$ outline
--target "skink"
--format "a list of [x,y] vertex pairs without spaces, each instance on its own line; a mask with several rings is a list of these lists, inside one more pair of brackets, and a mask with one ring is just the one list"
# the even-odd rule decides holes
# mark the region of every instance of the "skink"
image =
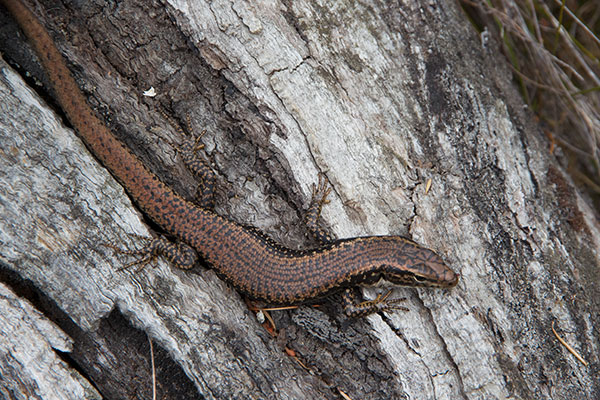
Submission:
[[[37,19],[19,0],[0,0],[13,15],[31,42],[54,88],[57,99],[72,124],[89,149],[118,180],[142,210],[167,233],[183,242],[173,246],[161,238],[145,248],[152,256],[159,253],[169,257],[178,267],[189,268],[195,264],[198,252],[223,279],[248,296],[271,303],[300,303],[359,285],[369,285],[381,282],[399,285],[437,287],[451,287],[457,284],[459,275],[446,266],[442,259],[432,251],[400,236],[373,236],[329,241],[316,249],[301,251],[289,249],[276,243],[258,230],[242,226],[198,205],[184,199],[163,183],[126,147],[122,144],[96,116],[87,102],[46,30]],[[353,316],[397,308],[396,302],[382,295],[374,301],[355,304],[347,294],[345,307],[347,314]],[[318,237],[325,239],[325,235],[316,225],[328,192],[319,184],[309,214],[309,225]],[[206,175],[206,165],[196,163],[196,168]],[[188,154],[196,150],[195,144],[186,143]],[[212,184],[207,185],[204,191],[210,193]]]

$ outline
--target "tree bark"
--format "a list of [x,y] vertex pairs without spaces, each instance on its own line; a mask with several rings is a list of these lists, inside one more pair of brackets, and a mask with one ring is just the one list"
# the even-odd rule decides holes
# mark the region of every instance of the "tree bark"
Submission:
[[[2,382],[2,393],[11,399],[29,391],[42,398],[81,398],[80,387],[93,387],[85,398],[151,398],[152,378],[148,340],[153,342],[158,398],[340,398],[341,391],[353,399],[600,398],[598,362],[599,236],[596,216],[562,170],[560,149],[553,153],[512,84],[509,72],[494,43],[484,46],[455,3],[429,1],[425,4],[376,2],[319,5],[311,1],[278,2],[138,2],[129,0],[117,3],[26,1],[55,39],[92,106],[114,131],[161,179],[189,198],[197,185],[175,151],[188,117],[195,131],[208,130],[203,137],[207,156],[218,176],[215,212],[259,229],[292,248],[314,246],[302,221],[319,170],[324,172],[333,189],[322,220],[338,238],[399,233],[437,251],[462,278],[453,290],[398,288],[393,296],[407,297],[408,312],[383,313],[356,320],[345,318],[336,296],[320,306],[273,312],[276,336],[261,326],[238,294],[203,266],[183,272],[160,260],[141,271],[118,269],[132,259],[114,253],[102,243],[133,249],[142,244],[132,233],[149,236],[157,227],[147,225],[123,191],[52,110],[52,102],[41,100],[4,62],[0,67],[0,164],[0,258],[4,300],[34,305],[6,307],[8,318],[22,318],[23,330],[2,331],[0,375],[28,377]],[[5,16],[4,51],[21,66],[31,62],[32,55],[9,50],[25,46],[16,26]],[[72,394],[55,395],[46,388],[67,370],[75,371]],[[42,373],[35,374],[18,362],[35,348],[57,350],[37,359]],[[552,327],[590,363],[585,367],[553,336]],[[38,319],[53,327],[50,331],[36,328]],[[54,345],[56,335],[71,345]],[[16,347],[25,338],[33,345]],[[26,67],[41,81],[35,67]],[[154,98],[143,94],[153,87]]]

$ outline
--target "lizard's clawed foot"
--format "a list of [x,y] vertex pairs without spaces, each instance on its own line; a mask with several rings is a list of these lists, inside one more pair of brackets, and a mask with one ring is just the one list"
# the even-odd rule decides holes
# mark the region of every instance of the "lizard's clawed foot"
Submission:
[[136,272],[140,271],[147,265],[159,256],[164,256],[177,267],[183,269],[188,269],[194,266],[198,259],[196,251],[185,243],[180,242],[174,243],[163,237],[151,238],[135,234],[129,235],[145,241],[147,243],[143,248],[136,250],[126,250],[111,244],[103,243],[102,245],[111,249],[119,254],[139,257],[139,258],[119,268],[119,271],[126,269],[135,265],[139,265]]

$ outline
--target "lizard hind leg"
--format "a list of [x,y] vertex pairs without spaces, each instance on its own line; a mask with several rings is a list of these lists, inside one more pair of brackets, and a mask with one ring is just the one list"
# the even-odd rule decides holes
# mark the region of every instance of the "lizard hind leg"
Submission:
[[213,171],[206,161],[196,153],[204,149],[204,145],[200,141],[206,130],[204,130],[198,135],[189,135],[184,137],[183,141],[178,150],[181,157],[187,168],[199,179],[200,183],[198,187],[194,201],[199,206],[205,208],[213,208],[214,204],[214,192],[216,184],[216,177]]
[[148,242],[145,246],[137,250],[125,250],[111,244],[101,244],[104,246],[110,248],[117,253],[137,257],[135,260],[119,268],[119,271],[126,269],[135,265],[139,265],[137,272],[141,271],[144,267],[154,260],[159,256],[163,256],[177,267],[183,269],[189,269],[193,267],[198,260],[198,256],[195,250],[188,245],[182,242],[175,243],[163,237],[154,238],[150,238],[134,234],[130,235]]
[[327,198],[331,191],[331,187],[329,187],[323,173],[319,173],[317,184],[312,186],[312,196],[311,203],[305,217],[306,224],[310,232],[319,242],[324,244],[333,241],[333,239],[331,235],[319,225],[319,220],[323,206],[330,202]]
[[204,158],[198,155],[198,152],[204,150],[204,144],[202,144],[201,139],[206,132],[206,129],[199,134],[195,134],[191,122],[189,113],[185,120],[185,129],[182,129],[178,123],[161,108],[160,112],[167,121],[178,130],[182,138],[182,142],[176,149],[186,166],[199,180],[199,184],[193,202],[200,207],[208,209],[212,209],[214,205],[214,192],[216,184],[216,177],[214,172],[208,163]]

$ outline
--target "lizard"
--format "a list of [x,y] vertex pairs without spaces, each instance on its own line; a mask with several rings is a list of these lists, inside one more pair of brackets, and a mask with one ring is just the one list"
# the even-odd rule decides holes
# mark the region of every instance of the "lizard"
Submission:
[[202,196],[199,203],[188,201],[166,185],[139,160],[127,147],[116,138],[92,110],[47,31],[29,9],[18,0],[0,0],[11,13],[32,44],[53,88],[59,103],[73,127],[87,147],[123,186],[140,209],[168,234],[179,240],[174,244],[162,236],[153,240],[141,250],[126,252],[142,257],[133,263],[145,263],[159,255],[166,257],[177,267],[185,269],[193,267],[198,262],[198,254],[222,278],[242,293],[252,298],[270,303],[285,304],[296,304],[327,296],[342,291],[345,314],[353,317],[402,308],[397,304],[403,299],[388,299],[390,291],[374,300],[356,303],[351,289],[357,286],[389,284],[422,287],[451,288],[459,282],[459,274],[450,269],[435,252],[401,236],[369,236],[333,240],[318,225],[322,207],[326,203],[330,191],[321,177],[319,184],[313,187],[313,200],[307,214],[308,229],[323,243],[314,249],[296,250],[284,247],[257,229],[241,225],[215,213],[210,207],[214,182],[210,167],[193,155],[202,147],[197,139],[186,139],[181,148],[185,163],[198,175],[203,177]]

